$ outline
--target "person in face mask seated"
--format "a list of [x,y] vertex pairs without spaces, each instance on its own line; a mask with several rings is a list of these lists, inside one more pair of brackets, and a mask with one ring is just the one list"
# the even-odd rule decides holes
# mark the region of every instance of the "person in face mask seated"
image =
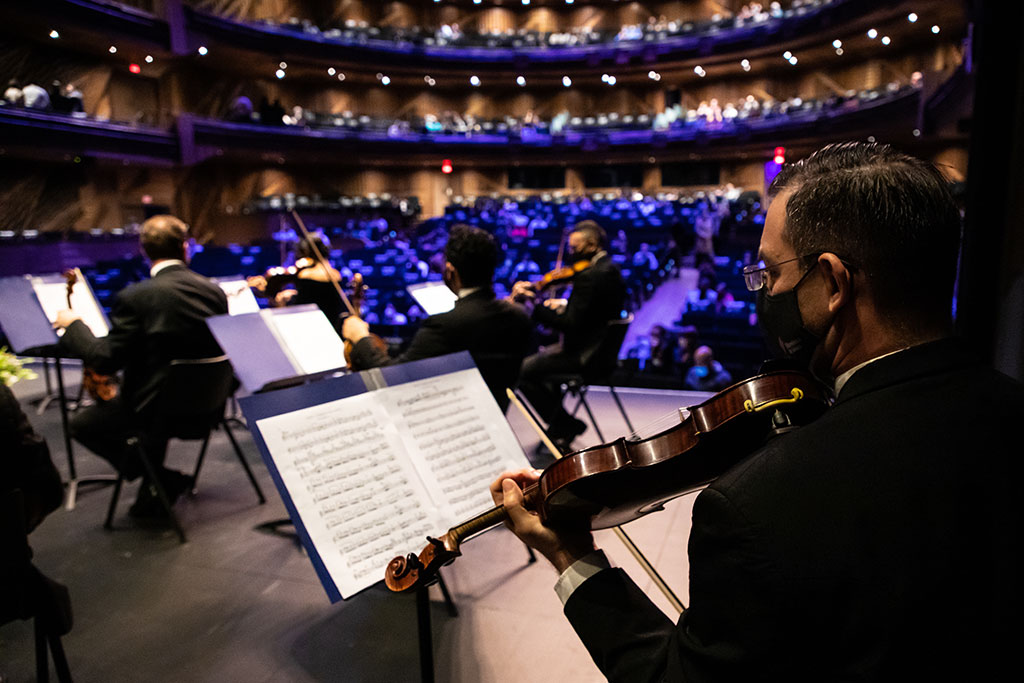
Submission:
[[[572,290],[567,300],[548,299],[533,307],[532,316],[534,321],[561,334],[561,342],[527,358],[523,364],[520,389],[539,415],[547,424],[548,435],[560,450],[567,453],[573,439],[585,431],[586,424],[570,415],[563,407],[559,388],[547,379],[553,375],[579,372],[593,355],[606,334],[608,321],[620,318],[626,297],[626,289],[620,270],[606,252],[607,237],[605,231],[593,220],[585,220],[575,225],[568,239],[571,263],[586,260],[590,265],[572,278]],[[510,295],[513,300],[537,303],[537,295],[533,283],[522,281],[515,283]]]
[[490,486],[495,502],[503,505],[513,532],[548,558],[560,573],[556,587],[568,619],[609,681],[803,681],[994,680],[1016,663],[1020,635],[1022,531],[1019,498],[1020,467],[1019,427],[1024,419],[1024,386],[981,362],[952,332],[951,312],[960,241],[960,215],[945,178],[931,164],[874,143],[833,144],[782,170],[772,184],[758,263],[745,269],[747,287],[757,293],[760,322],[771,347],[834,386],[835,404],[814,422],[771,439],[705,488],[694,501],[689,546],[689,607],[674,624],[621,569],[611,568],[586,527],[547,527],[523,505],[522,487],[538,479],[532,470],[504,474]]
[[707,346],[700,346],[694,354],[694,365],[688,370],[684,379],[684,385],[688,390],[716,392],[728,387],[732,382],[732,376],[722,365],[719,361],[714,359],[712,349]]

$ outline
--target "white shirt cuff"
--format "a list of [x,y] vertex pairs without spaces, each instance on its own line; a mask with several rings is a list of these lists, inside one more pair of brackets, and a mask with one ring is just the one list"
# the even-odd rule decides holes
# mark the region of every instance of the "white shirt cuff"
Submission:
[[555,591],[564,606],[574,591],[588,579],[602,570],[610,568],[610,563],[602,550],[595,550],[570,565],[559,577],[555,585]]

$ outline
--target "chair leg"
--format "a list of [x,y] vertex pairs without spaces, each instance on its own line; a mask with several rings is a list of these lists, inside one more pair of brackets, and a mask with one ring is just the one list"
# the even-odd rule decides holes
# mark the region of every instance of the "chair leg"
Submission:
[[72,679],[62,643],[59,634],[51,633],[48,638],[50,649],[59,683],[72,683]]
[[593,425],[598,437],[600,443],[605,443],[604,437],[585,397],[586,391],[586,387],[582,387],[580,394],[580,400],[588,415],[592,425]]
[[226,421],[222,421],[222,426],[227,435],[242,466],[247,476],[257,495],[260,504],[264,504],[266,500],[265,496],[250,467],[245,458],[243,453],[238,444]]
[[129,445],[135,449],[146,472],[149,483],[168,515],[179,537],[181,543],[185,543],[186,539],[185,534],[175,514],[171,503],[161,483],[155,468],[142,447],[138,438],[134,437],[129,440]]
[[635,429],[630,420],[626,412],[622,403],[615,390],[615,387],[609,384],[609,390],[618,407],[620,412],[622,415],[631,434],[635,434]]
[[196,495],[198,488],[198,478],[206,455],[211,433],[208,432],[202,444],[192,478],[192,485],[190,495]]
[[36,668],[36,675],[38,683],[48,683],[49,679],[49,661],[47,645],[47,635],[41,619],[37,616],[34,620],[35,642]]
[[123,475],[119,473],[117,477],[108,508],[107,515],[103,526],[106,529],[112,529],[112,521],[123,485],[124,479]]

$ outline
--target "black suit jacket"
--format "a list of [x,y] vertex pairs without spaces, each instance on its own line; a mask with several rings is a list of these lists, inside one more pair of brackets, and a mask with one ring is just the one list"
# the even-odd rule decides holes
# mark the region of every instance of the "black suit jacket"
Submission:
[[606,331],[608,321],[620,318],[626,296],[626,289],[620,270],[606,254],[573,278],[572,290],[564,311],[558,313],[542,305],[535,306],[533,313],[534,320],[562,334],[562,352],[578,357],[581,363],[585,363],[600,344]]
[[619,569],[606,570],[586,581],[568,600],[564,611],[603,672],[613,681],[678,681],[995,680],[998,667],[1010,663],[1020,639],[1021,527],[1019,426],[1024,423],[1024,387],[974,361],[950,340],[915,347],[876,361],[855,373],[832,408],[815,422],[769,443],[701,492],[695,503],[690,541],[690,607],[674,626]]
[[160,270],[155,277],[130,285],[117,295],[111,311],[111,329],[106,337],[96,338],[82,321],[77,321],[68,327],[59,342],[62,348],[102,374],[111,374],[124,369],[121,394],[126,406],[138,413],[154,398],[166,374],[171,360],[220,356],[223,352],[205,323],[207,317],[228,313],[226,294],[215,283],[181,265],[175,264]]
[[351,356],[352,369],[358,370],[430,358],[462,351],[469,351],[498,404],[504,409],[508,403],[505,387],[515,388],[523,358],[534,350],[533,327],[527,315],[519,306],[496,298],[493,290],[481,289],[457,300],[453,310],[426,318],[403,353],[393,358],[375,346],[369,337],[354,344]]

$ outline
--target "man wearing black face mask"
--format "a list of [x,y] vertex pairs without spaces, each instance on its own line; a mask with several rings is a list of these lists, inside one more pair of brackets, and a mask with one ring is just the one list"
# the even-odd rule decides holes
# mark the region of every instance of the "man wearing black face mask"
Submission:
[[505,387],[515,388],[521,360],[533,349],[533,331],[529,318],[520,306],[495,298],[493,283],[498,251],[493,237],[484,230],[460,224],[452,227],[445,249],[445,283],[459,297],[453,310],[426,318],[407,347],[399,356],[392,357],[371,342],[368,323],[352,315],[343,321],[342,336],[353,343],[351,361],[354,371],[435,357],[465,350],[470,352],[498,405],[504,410],[509,405]]
[[[569,239],[572,262],[587,260],[590,264],[572,279],[572,290],[567,301],[547,300],[533,308],[534,321],[562,334],[561,344],[528,357],[523,364],[520,389],[540,416],[548,424],[548,434],[562,451],[568,451],[572,440],[586,430],[586,424],[572,416],[562,407],[560,388],[547,381],[553,375],[579,372],[592,357],[606,334],[609,321],[620,317],[627,292],[620,271],[604,249],[607,239],[605,232],[595,221],[585,220],[575,225]],[[513,300],[530,301],[536,297],[533,285],[528,282],[516,282],[510,295]]]
[[758,292],[761,322],[773,347],[834,384],[836,403],[817,421],[771,440],[700,493],[695,502],[689,546],[690,606],[674,625],[621,570],[611,568],[586,528],[548,528],[523,503],[521,488],[538,478],[531,470],[505,474],[491,485],[493,500],[504,505],[512,531],[551,560],[560,573],[556,587],[571,624],[610,681],[809,681],[998,680],[1013,662],[1020,639],[1021,516],[1015,494],[1020,472],[1019,448],[1007,449],[1024,417],[1024,386],[977,361],[951,334],[951,307],[960,232],[959,214],[942,175],[929,164],[877,144],[849,143],[829,146],[786,169],[775,179],[759,253],[763,263],[746,271],[747,286]]

